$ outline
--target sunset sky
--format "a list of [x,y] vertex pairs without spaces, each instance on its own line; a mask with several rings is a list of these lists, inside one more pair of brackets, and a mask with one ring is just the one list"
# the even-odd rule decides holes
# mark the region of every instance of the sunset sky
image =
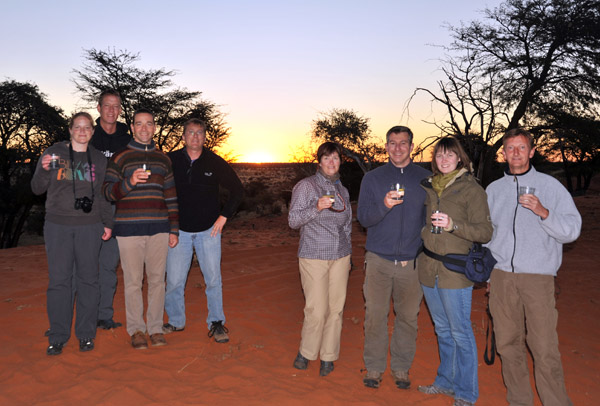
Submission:
[[139,67],[147,69],[163,68],[177,70],[175,85],[203,92],[203,97],[218,104],[226,115],[232,134],[224,150],[231,150],[240,162],[259,161],[287,162],[298,146],[308,140],[312,121],[333,108],[351,109],[368,118],[374,135],[383,138],[388,128],[396,124],[410,125],[417,137],[416,141],[437,133],[434,126],[423,124],[423,120],[443,120],[443,112],[435,111],[423,94],[411,106],[409,115],[404,107],[416,87],[434,88],[441,77],[438,60],[444,51],[436,46],[450,43],[446,23],[455,25],[482,17],[479,10],[500,5],[500,0],[482,0],[367,1],[176,1],[39,1],[4,1],[0,7],[3,22],[0,28],[0,80],[10,79],[33,82],[47,95],[50,103],[63,108],[67,114],[86,106],[75,91],[72,69],[81,69],[83,50],[112,48],[140,53]]

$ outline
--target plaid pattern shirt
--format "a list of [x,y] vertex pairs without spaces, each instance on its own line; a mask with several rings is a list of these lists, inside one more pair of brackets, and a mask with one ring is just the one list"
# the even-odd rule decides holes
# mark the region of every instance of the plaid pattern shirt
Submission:
[[[324,177],[321,173],[317,174],[304,179],[297,183],[293,189],[288,221],[291,228],[296,229],[300,228],[300,239],[298,257],[310,259],[335,260],[351,254],[351,227],[352,211],[350,203],[348,190],[343,186],[339,180],[333,183]],[[317,201],[323,195],[326,188],[335,189],[336,193],[335,201],[333,208],[340,210],[346,207],[341,213],[326,209],[319,212],[317,208]]]

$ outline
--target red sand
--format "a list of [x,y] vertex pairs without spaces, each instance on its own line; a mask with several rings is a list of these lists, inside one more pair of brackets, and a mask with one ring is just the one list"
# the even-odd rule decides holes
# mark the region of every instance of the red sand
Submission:
[[[276,404],[293,405],[319,404],[324,405],[452,405],[452,399],[440,395],[429,397],[417,391],[416,386],[432,383],[438,363],[437,346],[432,325],[424,303],[420,313],[417,352],[411,374],[412,390],[400,390],[395,387],[388,370],[379,390],[365,388],[362,383],[362,360],[364,305],[362,291],[364,273],[362,269],[365,236],[355,222],[353,238],[355,268],[350,276],[342,336],[341,355],[331,376],[318,377],[318,362],[311,363],[307,371],[298,371],[291,366],[298,348],[302,320],[303,298],[297,267],[297,233],[287,227],[285,216],[256,219],[238,219],[229,223],[223,238],[223,275],[225,308],[231,340],[228,344],[218,344],[208,338],[205,322],[206,307],[201,274],[196,264],[191,271],[186,290],[188,324],[184,332],[167,335],[168,346],[134,351],[124,327],[109,331],[98,330],[95,351],[80,353],[74,337],[59,356],[45,356],[47,342],[43,334],[48,325],[45,307],[45,292],[47,284],[46,258],[43,245],[0,250],[0,322],[3,327],[0,331],[0,405],[129,405],[154,404],[187,405],[191,404],[250,405]],[[594,196],[575,199],[584,217],[584,232],[577,242],[566,247],[563,266],[557,277],[560,344],[568,391],[575,405],[600,405],[599,369],[600,329],[598,253],[600,237],[600,197]],[[493,366],[479,365],[480,405],[506,405],[499,360]],[[481,359],[485,334],[485,305],[484,288],[474,291],[472,318]],[[122,275],[119,269],[119,284],[115,300],[115,320],[125,322]]]

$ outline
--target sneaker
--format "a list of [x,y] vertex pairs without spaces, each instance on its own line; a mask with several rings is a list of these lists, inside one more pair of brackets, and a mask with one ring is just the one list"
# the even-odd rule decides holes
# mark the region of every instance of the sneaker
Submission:
[[84,339],[79,339],[79,347],[81,352],[83,352],[90,351],[94,349],[94,339],[92,338],[82,338]]
[[173,332],[179,332],[184,330],[184,327],[179,328],[174,326],[169,323],[165,323],[162,327],[163,333],[165,334],[169,334]]
[[463,399],[455,398],[455,400],[453,404],[453,406],[474,406],[474,403],[472,402],[467,401]]
[[308,366],[309,360],[303,356],[302,356],[300,352],[299,351],[294,361],[293,366],[297,369],[302,370],[306,370]]
[[409,389],[410,387],[410,382],[408,374],[408,371],[393,371],[392,369],[391,373],[395,380],[395,383],[399,389]]
[[366,387],[373,388],[379,388],[380,383],[382,380],[382,373],[375,371],[367,371],[367,373],[363,379],[363,382]]
[[419,391],[426,394],[431,395],[441,394],[449,396],[454,396],[454,391],[450,389],[445,389],[435,385],[436,384],[431,384],[433,385],[422,386],[418,386],[418,391]]
[[112,319],[104,320],[98,320],[97,323],[97,327],[106,330],[114,329],[119,327],[122,326],[122,323],[116,322],[111,318]]
[[323,377],[324,376],[326,376],[334,370],[334,362],[332,361],[321,361],[320,366],[320,370],[319,375]]
[[228,334],[228,330],[224,325],[223,327],[222,321],[213,321],[210,329],[208,333],[208,338],[213,337],[217,343],[227,343],[229,340]]
[[51,343],[48,347],[46,353],[47,351],[47,355],[58,355],[62,353],[62,350],[65,344],[66,343]]
[[147,349],[148,347],[147,341],[146,338],[145,333],[144,333],[140,331],[136,331],[131,337],[131,344],[134,349]]

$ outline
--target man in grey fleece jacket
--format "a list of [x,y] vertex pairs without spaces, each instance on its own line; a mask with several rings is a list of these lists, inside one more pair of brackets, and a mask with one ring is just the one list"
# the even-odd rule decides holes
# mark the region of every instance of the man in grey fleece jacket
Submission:
[[[528,131],[518,128],[507,132],[503,139],[503,154],[509,167],[504,177],[490,184],[486,190],[494,232],[489,247],[498,262],[490,277],[490,310],[493,317],[497,348],[502,360],[502,372],[507,391],[507,399],[510,405],[533,405],[533,394],[529,381],[526,342],[533,356],[536,386],[543,405],[572,405],[566,391],[558,344],[554,279],[562,261],[562,245],[574,241],[579,235],[581,227],[581,217],[568,191],[553,177],[538,172],[528,162],[534,156],[533,138]],[[518,189],[523,186],[535,187],[534,193],[520,194]]]

